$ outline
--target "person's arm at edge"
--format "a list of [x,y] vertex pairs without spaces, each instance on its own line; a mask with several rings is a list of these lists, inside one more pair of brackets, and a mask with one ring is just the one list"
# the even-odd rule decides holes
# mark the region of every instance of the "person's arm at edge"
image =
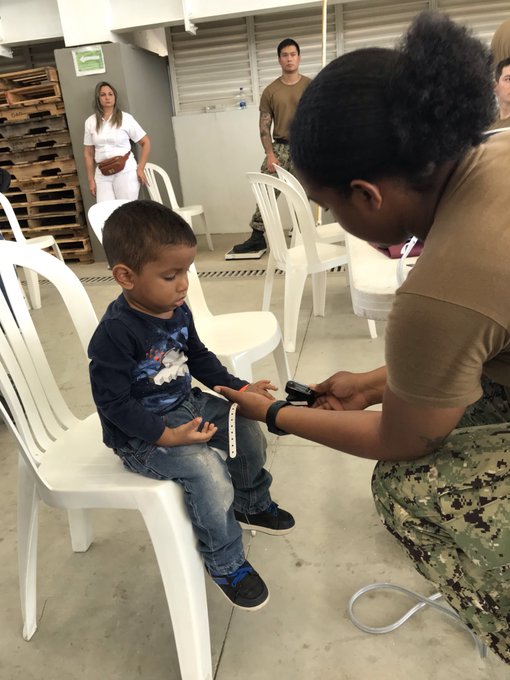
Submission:
[[266,161],[269,172],[275,172],[274,165],[278,164],[278,160],[274,152],[272,144],[271,127],[273,119],[272,115],[267,112],[261,111],[259,119],[259,129],[261,142],[266,154]]
[[138,141],[138,143],[141,147],[141,152],[140,159],[137,166],[137,176],[141,184],[145,185],[147,183],[145,178],[144,169],[149,157],[151,149],[151,144],[149,136],[147,134]]
[[[435,451],[457,424],[466,407],[438,408],[411,404],[400,399],[386,387],[383,398],[383,411],[352,410],[346,411],[328,410],[289,406],[279,410],[276,419],[276,426],[284,431],[346,453],[367,459],[397,461],[416,459]],[[269,404],[257,395],[234,392],[225,388],[219,388],[220,393],[240,405],[240,415],[264,422]]]
[[95,147],[90,145],[84,145],[84,156],[89,188],[90,191],[93,196],[96,196],[96,185],[94,177],[94,165]]

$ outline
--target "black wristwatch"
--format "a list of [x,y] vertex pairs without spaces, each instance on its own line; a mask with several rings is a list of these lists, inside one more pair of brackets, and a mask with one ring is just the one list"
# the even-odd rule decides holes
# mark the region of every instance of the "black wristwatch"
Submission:
[[277,415],[281,408],[292,405],[290,403],[284,400],[278,400],[273,402],[269,408],[266,413],[266,424],[268,428],[269,432],[281,436],[289,434],[283,430],[279,429],[276,424],[275,420]]

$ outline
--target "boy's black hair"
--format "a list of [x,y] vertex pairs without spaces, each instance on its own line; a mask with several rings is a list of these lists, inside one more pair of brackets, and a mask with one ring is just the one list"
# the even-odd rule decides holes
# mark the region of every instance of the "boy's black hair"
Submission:
[[368,48],[350,52],[332,61],[313,80],[300,99],[291,128],[291,153],[294,166],[308,181],[317,186],[337,188],[341,193],[348,193],[351,181],[356,178],[371,181],[385,177],[401,178],[416,188],[426,186],[437,165],[458,159],[470,148],[480,143],[486,130],[495,118],[494,82],[490,51],[465,28],[453,22],[445,15],[433,12],[423,12],[415,19],[397,49]]
[[278,57],[280,57],[282,49],[286,48],[284,47],[294,46],[296,47],[298,55],[300,55],[300,48],[298,43],[294,40],[290,38],[286,38],[279,43],[277,47],[277,51]]
[[510,57],[509,57],[502,60],[497,64],[495,72],[495,81],[498,82],[502,74],[503,69],[508,66],[510,66]]
[[110,267],[122,263],[131,268],[134,272],[139,273],[146,263],[156,260],[161,247],[183,245],[191,247],[196,246],[197,240],[191,228],[184,219],[167,207],[157,202],[146,200],[135,200],[122,205],[113,212],[105,222],[103,233],[103,245]]

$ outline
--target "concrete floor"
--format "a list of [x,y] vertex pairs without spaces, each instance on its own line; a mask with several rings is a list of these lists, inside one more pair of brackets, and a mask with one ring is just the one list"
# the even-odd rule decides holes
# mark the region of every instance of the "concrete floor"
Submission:
[[[372,464],[291,436],[279,438],[269,435],[269,466],[274,477],[272,496],[296,516],[297,528],[286,537],[244,534],[249,558],[264,577],[271,591],[270,603],[258,613],[234,612],[218,589],[207,581],[213,662],[216,680],[502,680],[510,677],[510,669],[492,655],[481,661],[470,636],[452,621],[434,611],[422,611],[394,633],[375,637],[355,629],[347,615],[348,598],[359,588],[376,581],[390,581],[429,595],[435,590],[419,576],[376,516],[370,492]],[[0,679],[5,680],[180,680],[171,626],[155,557],[144,527],[136,511],[96,511],[94,543],[86,554],[72,553],[64,512],[41,507],[38,578],[39,630],[29,643],[22,639],[17,577],[16,536],[16,451],[4,425],[0,425],[0,457],[3,473],[0,479]],[[366,322],[352,314],[345,273],[332,273],[329,277],[325,318],[313,317],[310,285],[306,288],[299,321],[297,352],[289,356],[293,376],[304,382],[319,381],[338,369],[367,370],[383,363],[383,337],[371,341]],[[54,364],[58,380],[76,415],[87,415],[93,408],[87,381],[86,363],[69,330],[52,287],[42,285],[43,308],[33,314]],[[243,278],[203,278],[202,285],[213,313],[261,308],[263,276]],[[356,609],[367,624],[384,625],[401,616],[412,603],[399,594],[370,594]],[[222,254],[240,239],[215,235],[216,252],[208,253],[201,241],[197,263],[199,271],[263,268],[265,261],[226,263]],[[116,284],[91,282],[86,286],[99,316],[118,292]],[[104,263],[72,267],[81,276],[109,276]],[[276,279],[272,308],[282,323],[283,277]],[[276,379],[275,367],[270,357],[256,365],[255,376]]]

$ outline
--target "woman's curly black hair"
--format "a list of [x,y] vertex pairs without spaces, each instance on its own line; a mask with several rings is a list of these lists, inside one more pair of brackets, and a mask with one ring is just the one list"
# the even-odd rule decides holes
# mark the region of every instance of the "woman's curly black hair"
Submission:
[[291,129],[291,151],[294,165],[310,181],[320,186],[334,187],[346,192],[353,178],[372,180],[382,177],[400,177],[419,188],[438,165],[458,158],[470,148],[481,143],[483,133],[495,117],[492,64],[489,50],[464,27],[456,24],[445,15],[428,11],[422,13],[413,21],[399,46],[394,50],[375,48],[357,50],[335,59],[318,74],[302,96]]

